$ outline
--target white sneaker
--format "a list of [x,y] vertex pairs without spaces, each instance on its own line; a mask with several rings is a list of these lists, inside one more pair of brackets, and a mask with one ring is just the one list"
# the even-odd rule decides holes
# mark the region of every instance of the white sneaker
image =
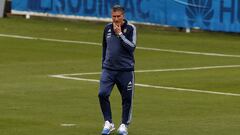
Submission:
[[109,135],[115,128],[114,129],[114,124],[109,122],[110,121],[105,121],[105,123],[102,131],[102,135]]
[[127,135],[128,134],[127,130],[127,126],[125,124],[121,124],[119,128],[118,129],[118,135]]

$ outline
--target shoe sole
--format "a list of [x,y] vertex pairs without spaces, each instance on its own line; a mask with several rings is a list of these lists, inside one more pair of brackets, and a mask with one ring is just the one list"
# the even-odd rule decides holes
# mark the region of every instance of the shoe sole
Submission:
[[119,133],[116,135],[128,135],[126,134],[119,134]]
[[126,134],[119,134],[119,133],[116,135],[128,135]]
[[118,131],[117,135],[128,135],[128,133],[119,133]]
[[108,134],[101,134],[104,135],[110,135],[113,130],[115,130],[115,128],[112,128]]

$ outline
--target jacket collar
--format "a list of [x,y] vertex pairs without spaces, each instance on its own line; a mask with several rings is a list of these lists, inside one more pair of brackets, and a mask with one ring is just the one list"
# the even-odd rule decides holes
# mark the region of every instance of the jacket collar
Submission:
[[128,23],[129,22],[125,19],[123,20],[124,22],[122,26],[125,27]]
[[[123,27],[125,27],[128,23],[129,22],[125,19],[123,20],[124,22],[122,26]],[[112,24],[113,26],[113,23]]]

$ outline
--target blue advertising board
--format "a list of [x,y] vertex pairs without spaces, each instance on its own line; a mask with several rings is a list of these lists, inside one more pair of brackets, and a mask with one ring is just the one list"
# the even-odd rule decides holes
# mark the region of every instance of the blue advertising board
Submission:
[[119,4],[125,7],[126,13],[126,18],[132,21],[144,23],[150,23],[162,25],[168,25],[176,27],[184,27],[189,28],[194,27],[198,27],[205,30],[217,31],[236,32],[240,32],[240,0],[12,0],[12,8],[13,12],[19,12],[23,11],[27,12],[46,13],[54,15],[71,15],[78,16],[89,17],[110,18],[111,8],[114,4]]

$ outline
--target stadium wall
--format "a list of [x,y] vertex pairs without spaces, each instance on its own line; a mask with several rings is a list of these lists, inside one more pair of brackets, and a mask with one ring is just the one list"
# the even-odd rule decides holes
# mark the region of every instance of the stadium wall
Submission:
[[12,13],[19,14],[41,15],[48,16],[55,16],[59,17],[88,19],[101,20],[110,20],[110,12],[111,7],[115,4],[119,4],[125,7],[126,11],[126,18],[134,22],[150,24],[171,26],[185,28],[199,28],[205,30],[217,31],[234,32],[240,32],[240,0],[12,0]]

